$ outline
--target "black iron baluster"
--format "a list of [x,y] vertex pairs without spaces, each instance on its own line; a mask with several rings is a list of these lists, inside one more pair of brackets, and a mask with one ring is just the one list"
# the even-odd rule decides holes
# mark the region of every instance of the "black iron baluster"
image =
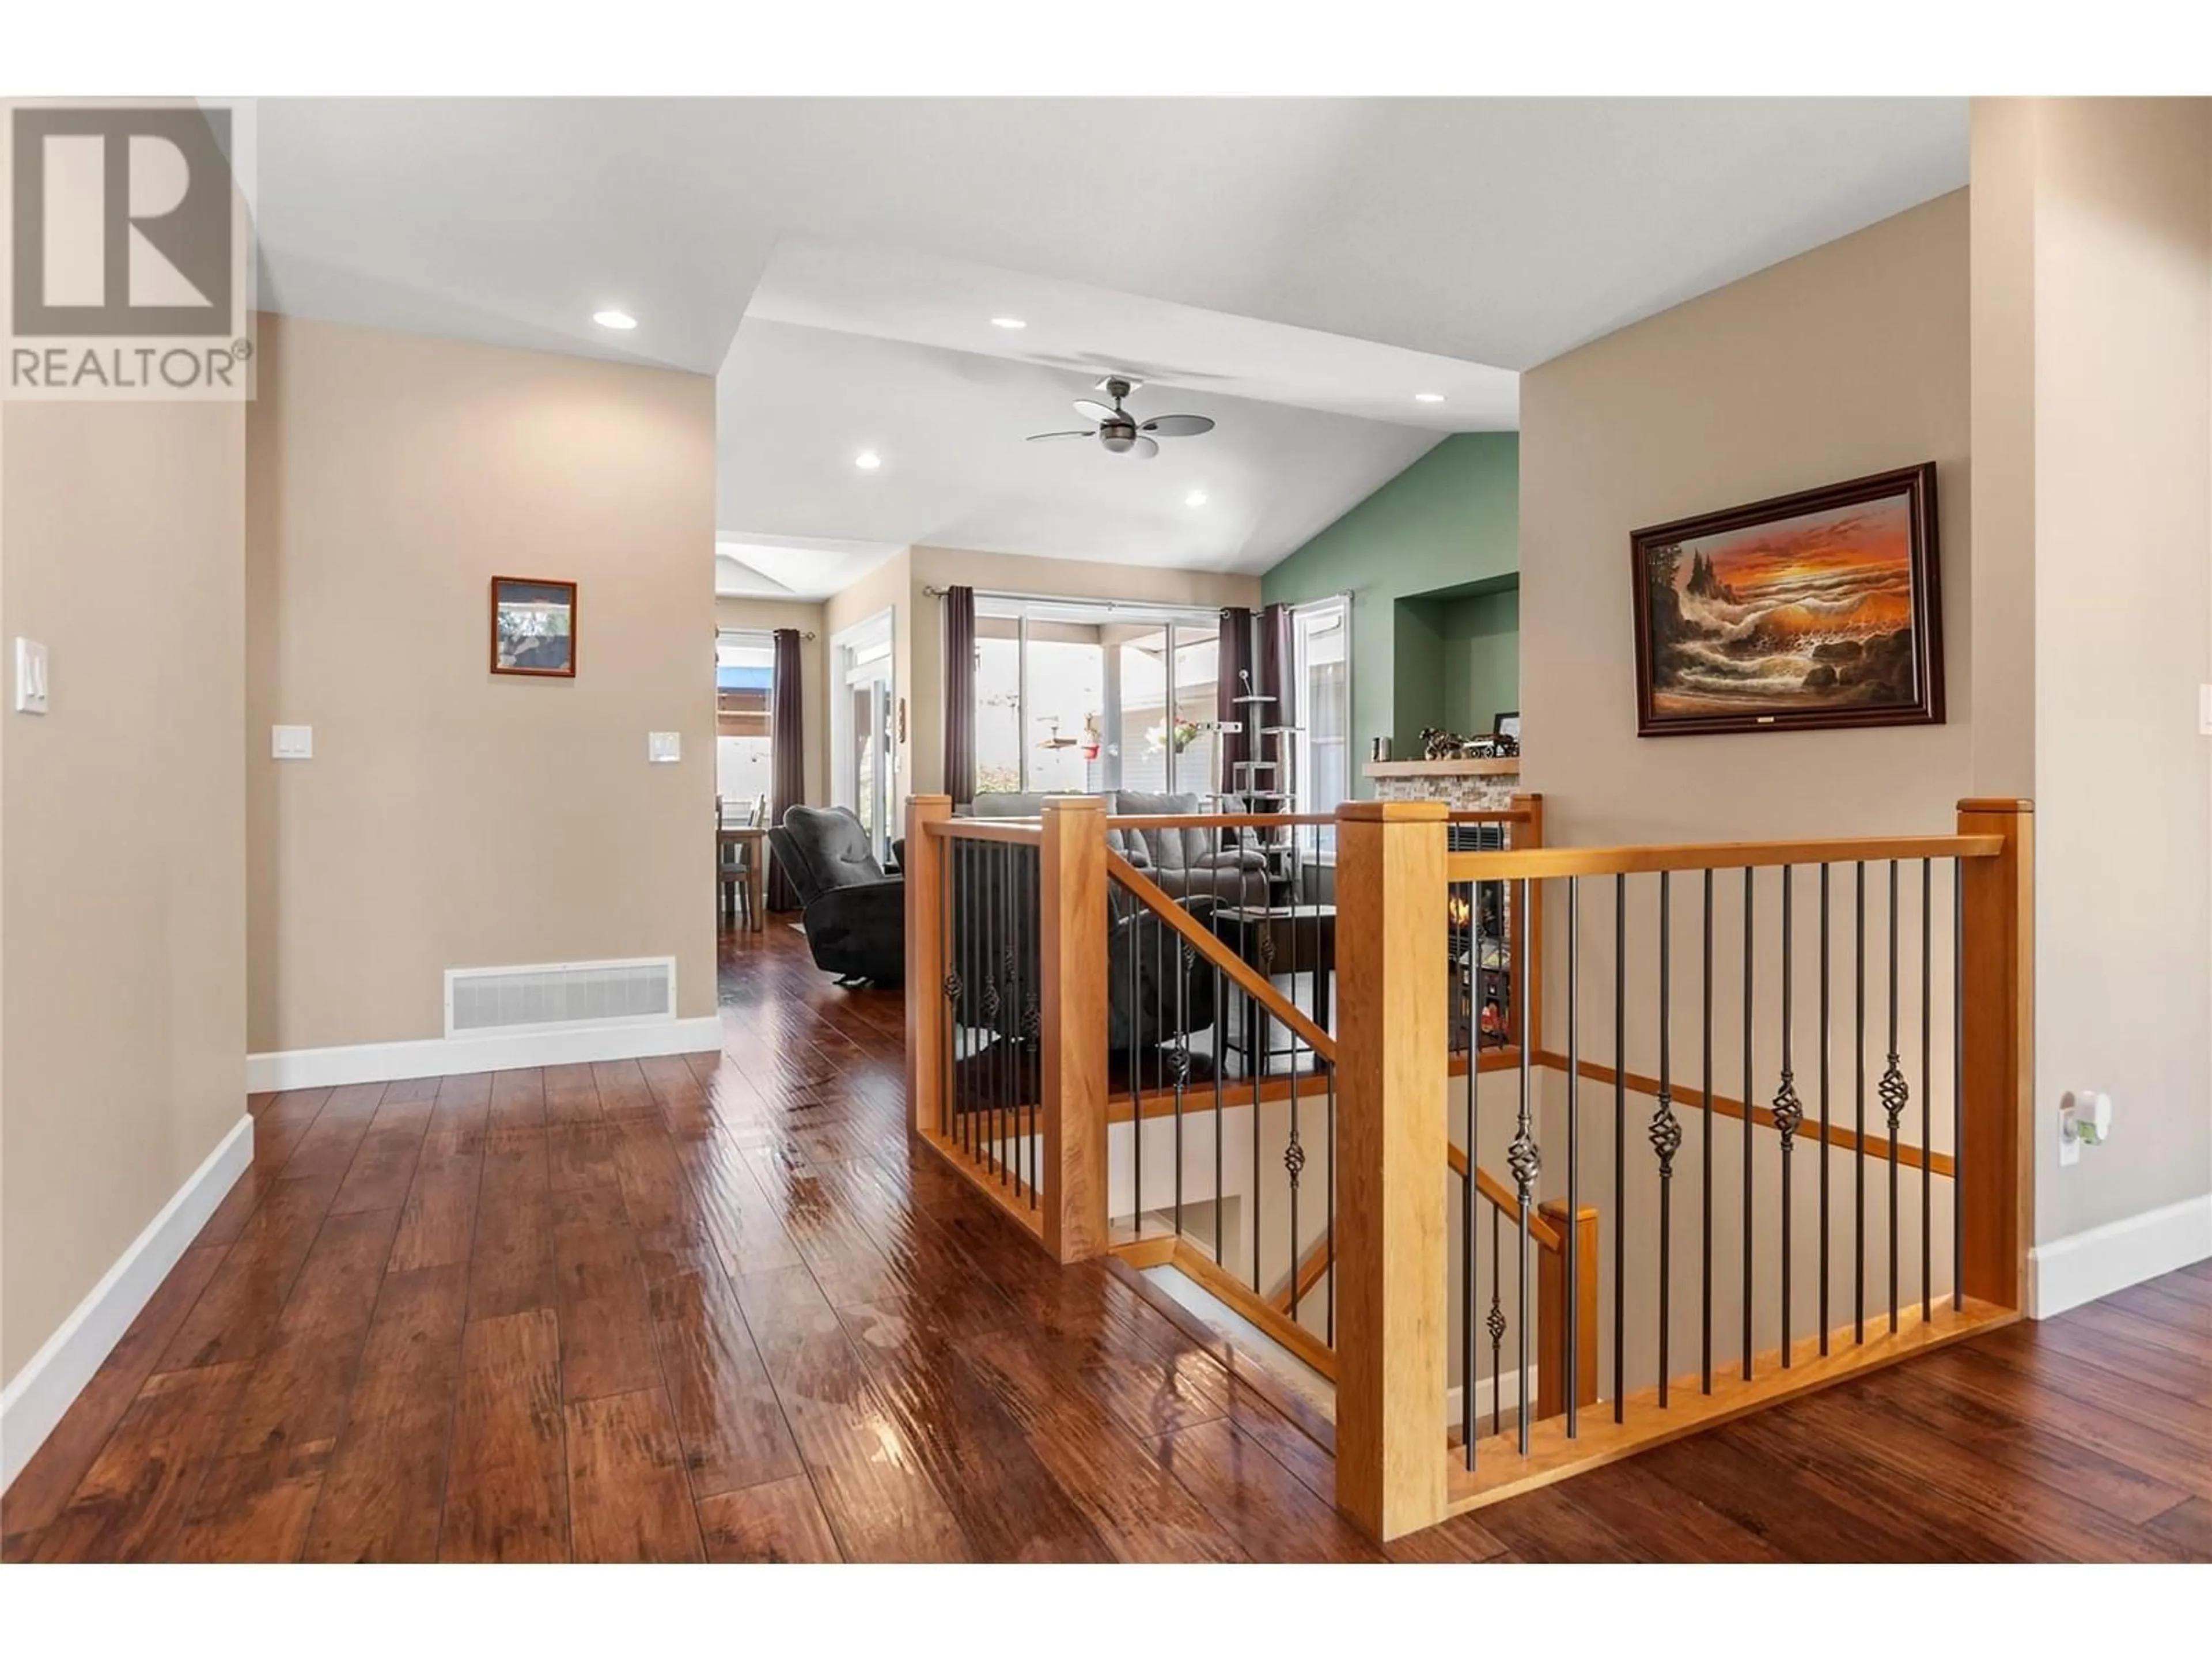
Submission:
[[[1579,1317],[1579,878],[1568,878],[1567,1048],[1567,1187],[1563,1283],[1567,1293],[1563,1342],[1565,1369],[1564,1394],[1567,1438],[1578,1437]],[[1469,1053],[1469,1073],[1474,1074],[1474,1054]]]
[[1864,1176],[1866,1085],[1865,1066],[1865,862],[1860,860],[1855,866],[1854,962],[1855,977],[1853,1071],[1854,1074],[1854,1315],[1855,1342],[1863,1344],[1865,1276],[1865,1179]]
[[1218,959],[1213,964],[1213,1026],[1209,1048],[1213,1073],[1213,1164],[1215,1172],[1214,1230],[1214,1259],[1217,1266],[1225,1269],[1224,1200],[1225,1160],[1224,1076],[1225,1066],[1225,1035],[1228,1021],[1225,976]]
[[1780,1330],[1782,1365],[1787,1370],[1794,1364],[1794,1323],[1792,1315],[1792,1191],[1794,1139],[1804,1115],[1794,1086],[1793,1014],[1794,1011],[1794,866],[1781,866],[1781,1065],[1778,1088],[1771,1108],[1780,1141]]
[[[1531,988],[1523,981],[1514,988],[1518,1005],[1519,1043],[1518,1048],[1519,1107],[1515,1139],[1509,1149],[1508,1162],[1516,1180],[1518,1197],[1519,1285],[1515,1321],[1518,1346],[1519,1449],[1525,1457],[1528,1449],[1531,1423],[1528,1389],[1530,1338],[1530,1306],[1534,1299],[1531,1280],[1530,1221],[1540,1168],[1540,1151],[1534,1137],[1531,1092]],[[1525,982],[1530,962],[1530,882],[1525,876],[1520,882],[1516,917],[1519,947],[1516,958],[1516,974]]]
[[1614,1086],[1613,1298],[1613,1417],[1616,1424],[1625,1421],[1626,1279],[1626,877],[1625,872],[1615,877],[1615,961],[1613,1054]]
[[[1243,1036],[1246,1042],[1245,1060],[1252,1085],[1252,1127],[1253,1288],[1257,1293],[1262,1290],[1261,1085],[1265,1066],[1253,1051],[1264,1053],[1267,1039],[1264,1007],[1252,1001],[1247,992],[1248,1012]],[[1239,917],[1240,957],[1246,923]],[[1265,977],[1265,969],[1257,970]]]
[[1922,860],[1920,1058],[1920,1106],[1921,1284],[1923,1324],[1932,1315],[1931,1268],[1932,1188],[1931,1098],[1933,1091],[1931,1035],[1932,983],[1932,859]]
[[939,969],[942,1000],[943,1041],[945,1052],[937,1127],[939,1135],[949,1139],[957,1127],[957,1047],[960,1031],[956,1016],[962,983],[955,967],[958,921],[953,907],[952,872],[959,846],[957,841],[939,841]]
[[1953,1306],[1954,1312],[1963,1310],[1964,1173],[1963,1125],[1964,1034],[1964,860],[1953,859],[1954,884],[1953,986],[1954,995],[1953,1161]]
[[1671,1085],[1671,872],[1662,869],[1658,874],[1659,1077],[1654,1113],[1646,1134],[1657,1159],[1659,1176],[1658,1403],[1662,1410],[1668,1405],[1671,1267],[1671,1183],[1674,1158],[1680,1145],[1681,1129],[1673,1107]]
[[1818,1326],[1819,1352],[1825,1357],[1830,1352],[1831,1236],[1830,1126],[1831,1122],[1832,971],[1830,866],[1824,862],[1820,867],[1820,953],[1819,1158],[1820,1244],[1819,1253]]
[[1753,1054],[1754,870],[1747,865],[1743,870],[1742,1036],[1742,1183],[1741,1360],[1742,1380],[1752,1380],[1753,1366],[1754,1266],[1753,1261],[1753,1142],[1754,1058]]
[[1009,843],[1002,848],[1006,889],[1001,962],[1004,982],[1003,1002],[1006,1036],[1006,1070],[1008,1079],[998,1154],[1001,1187],[1009,1187],[1013,1178],[1010,1141],[1019,1127],[1018,1105],[1023,1060],[1020,1042],[1021,1007],[1018,984],[1018,939],[1020,921],[1018,845]]
[[1293,1322],[1297,1322],[1299,1295],[1300,1254],[1298,1220],[1301,1178],[1308,1158],[1301,1141],[1297,1085],[1297,1040],[1294,1027],[1291,1029],[1289,1094],[1289,1131],[1283,1160],[1289,1181],[1288,1211],[1289,1257],[1291,1265],[1289,1313]]
[[1475,1310],[1477,1295],[1475,1235],[1478,1099],[1478,1072],[1474,1029],[1478,951],[1474,946],[1474,883],[1466,884],[1469,908],[1468,951],[1464,978],[1469,1030],[1465,1088],[1465,1164],[1462,1177],[1462,1430],[1466,1467],[1471,1471],[1475,1466],[1476,1367]]
[[1713,1154],[1713,870],[1709,867],[1703,872],[1701,1042],[1701,1391],[1710,1395],[1712,1386],[1713,1237],[1712,1230]]
[[1888,863],[1888,976],[1887,1062],[1877,1091],[1885,1110],[1887,1131],[1889,1330],[1894,1334],[1899,1327],[1899,1175],[1898,1141],[1901,1116],[1909,1101],[1909,1090],[1899,1066],[1899,991],[1898,988],[1899,862],[1893,859]]
[[1191,1061],[1189,1021],[1186,984],[1196,956],[1194,948],[1178,934],[1171,945],[1176,974],[1176,1060],[1174,1104],[1174,1178],[1173,1212],[1175,1237],[1179,1242],[1183,1236],[1184,1143],[1184,1113]]
[[1141,993],[1140,948],[1143,923],[1148,908],[1131,894],[1127,924],[1128,929],[1129,993],[1126,1018],[1128,1084],[1132,1108],[1131,1121],[1133,1178],[1132,1237],[1142,1237],[1142,1160],[1143,1097],[1142,1078],[1144,1006]]
[[1491,1339],[1492,1364],[1492,1377],[1493,1413],[1492,1435],[1499,1433],[1502,1428],[1502,1340],[1507,1327],[1499,1295],[1499,1279],[1502,1261],[1502,1247],[1500,1238],[1500,1211],[1493,1205],[1492,1236],[1492,1297],[1485,1327]]

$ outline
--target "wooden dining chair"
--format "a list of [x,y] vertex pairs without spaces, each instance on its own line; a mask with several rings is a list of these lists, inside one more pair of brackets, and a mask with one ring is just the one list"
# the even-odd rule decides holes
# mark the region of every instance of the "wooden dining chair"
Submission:
[[762,895],[757,857],[750,840],[725,840],[721,833],[726,829],[752,828],[758,823],[759,804],[727,801],[718,795],[716,804],[716,832],[719,910],[723,920],[733,924],[741,920],[748,928],[756,927]]

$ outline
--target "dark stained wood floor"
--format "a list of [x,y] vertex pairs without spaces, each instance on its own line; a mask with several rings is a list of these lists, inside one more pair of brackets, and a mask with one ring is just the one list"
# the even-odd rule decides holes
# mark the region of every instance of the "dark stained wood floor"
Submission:
[[[902,1133],[898,1000],[835,989],[788,928],[724,936],[725,1054],[285,1093],[253,1100],[257,1160],[0,1506],[8,1559],[1370,1560],[1378,1553],[1333,1512],[1330,1458],[1257,1388],[1162,1316],[1115,1269],[1060,1270]],[[2201,1265],[2045,1324],[2013,1328],[1414,1536],[1388,1552],[1401,1560],[2212,1559],[2212,1265]]]

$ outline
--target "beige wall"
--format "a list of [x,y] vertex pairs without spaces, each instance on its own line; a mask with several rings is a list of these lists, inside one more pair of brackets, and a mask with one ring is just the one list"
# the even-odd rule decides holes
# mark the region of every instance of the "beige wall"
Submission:
[[[2032,606],[2033,793],[2037,805],[2037,1238],[2040,1243],[2212,1192],[2212,744],[2196,731],[2197,687],[2212,681],[2212,100],[1987,101],[1976,106],[1973,189],[2004,185],[2006,216],[1976,219],[1977,290],[2001,283],[2013,299],[2009,337],[1977,358],[1977,466],[1985,425],[2009,441],[1982,489],[2008,514],[2008,576]],[[2063,1091],[2086,1085],[2111,1092],[2118,1115],[2113,1139],[2066,1170],[2057,1166],[2056,1108]],[[1996,410],[2000,392],[2033,387],[2032,418]]]
[[[714,1007],[712,864],[714,400],[708,378],[333,325],[264,318],[258,396],[248,420],[246,773],[249,896],[248,1045],[257,1052],[441,1036],[446,968],[672,954],[678,959],[679,1013],[702,1016]],[[577,678],[547,681],[492,676],[487,670],[488,583],[495,574],[578,580]],[[281,721],[314,727],[313,761],[272,762],[268,727]],[[681,733],[681,764],[647,763],[649,730]]]
[[51,650],[52,708],[44,718],[0,714],[0,1376],[12,1379],[244,1113],[246,915],[242,776],[244,411],[234,405],[9,404],[0,409],[0,636],[41,639]]
[[965,584],[979,590],[1193,606],[1259,605],[1261,584],[1258,576],[1074,561],[931,547],[912,549],[912,682],[910,716],[914,765],[912,788],[921,793],[940,792],[944,786],[943,756],[944,659],[939,602],[924,589]]
[[826,803],[830,779],[828,689],[824,674],[829,641],[822,605],[750,599],[718,597],[714,605],[717,628],[770,630],[790,628],[800,631],[802,716],[804,733],[804,793],[806,804]]
[[[1547,797],[1547,836],[1556,842],[1598,844],[1948,830],[1972,783],[1977,711],[1969,467],[1968,202],[1959,191],[1759,273],[1527,372],[1522,380],[1521,522],[1523,779]],[[1636,736],[1628,537],[1641,526],[1929,459],[1937,464],[1948,721],[1935,726],[1662,738]],[[1730,876],[1715,884],[1715,1088],[1741,1094],[1742,882]],[[1701,882],[1674,881],[1674,1061],[1678,1087],[1694,1087],[1700,1060]],[[1723,1355],[1734,1356],[1741,1297],[1741,1134],[1732,1124],[1715,1136],[1716,1326]],[[1656,882],[1644,878],[1631,885],[1627,1037],[1632,1069],[1657,1071]],[[1778,878],[1767,872],[1757,887],[1753,1097],[1770,1101],[1780,1075]],[[1643,1133],[1653,1103],[1630,1097],[1629,1305],[1656,1306],[1658,1180]],[[1613,1060],[1613,897],[1610,883],[1584,884],[1583,1054]],[[1809,1115],[1816,1114],[1817,876],[1796,878],[1796,1080]],[[1778,1341],[1778,1162],[1771,1133],[1754,1151],[1757,1346]],[[1838,1024],[1833,1039],[1834,1110],[1850,1111],[1851,869],[1832,877]],[[1677,1267],[1697,1261],[1703,1149],[1697,1113],[1686,1110],[1673,1212]],[[1585,1097],[1580,1200],[1601,1204],[1612,1249],[1610,1091],[1597,1108]],[[1565,907],[1555,903],[1546,1003],[1548,1046],[1565,1048]],[[1565,1195],[1565,1090],[1546,1075],[1545,1194]],[[1798,1336],[1810,1334],[1818,1289],[1816,1254],[1804,1249],[1792,1260]],[[1675,1369],[1695,1362],[1700,1313],[1695,1297],[1676,1296],[1672,1335]],[[1869,872],[1870,963],[1884,960],[1887,870]],[[1514,1110],[1510,1074],[1482,1089],[1485,1135]],[[1886,1207],[1869,1209],[1870,1284],[1886,1287]],[[1907,1295],[1917,1291],[1918,1193],[1908,1184],[1905,1206]],[[1800,1215],[1818,1209],[1818,1160],[1800,1157],[1792,1166]],[[1883,1066],[1879,966],[1864,1050],[1870,1080]],[[1938,981],[1932,1075],[1948,1075],[1948,1004]],[[1639,1331],[1627,1355],[1630,1387],[1654,1380],[1655,1346]],[[1831,1259],[1833,1306],[1850,1307],[1849,1245]],[[1937,961],[1948,961],[1946,872],[1936,889]],[[1906,950],[1902,1006],[1917,1012],[1917,950]],[[1850,1161],[1835,1158],[1828,1176],[1848,1217]],[[1908,871],[1903,905],[1907,939],[1918,913],[1917,871]],[[1917,1088],[1917,1018],[1905,1039]],[[1948,1284],[1947,1254],[1937,1252],[1936,1283]],[[1932,1139],[1947,1147],[1948,1125],[1938,1115]]]
[[[1529,371],[1522,381],[1522,672],[1527,785],[1545,792],[1558,838],[1587,843],[1951,829],[1955,800],[1969,792],[1975,697],[1971,643],[1967,199],[1961,191],[1730,285]],[[1640,739],[1636,730],[1627,538],[1641,526],[1930,459],[1937,463],[1948,719],[1943,726]]]

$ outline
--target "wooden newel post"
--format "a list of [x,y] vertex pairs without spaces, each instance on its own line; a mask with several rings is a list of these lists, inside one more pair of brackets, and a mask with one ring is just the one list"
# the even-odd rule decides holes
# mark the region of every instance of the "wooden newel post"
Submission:
[[1096,796],[1049,797],[1042,806],[1040,865],[1041,1050],[1044,1245],[1059,1261],[1067,1263],[1103,1254],[1107,1248],[1108,1121],[1109,915],[1104,802]]
[[1386,1540],[1444,1519],[1447,1494],[1447,1140],[1446,809],[1441,802],[1352,802],[1337,809],[1338,982],[1347,989],[1339,1001],[1339,1264],[1336,1498],[1339,1508],[1373,1536]]
[[906,1083],[913,1128],[926,1133],[943,1133],[947,1028],[941,986],[944,939],[951,921],[944,913],[945,842],[927,833],[925,824],[951,817],[951,798],[943,793],[909,796],[907,807],[904,843]]
[[[1576,1283],[1570,1298],[1565,1251],[1539,1251],[1536,1342],[1538,1370],[1536,1417],[1540,1419],[1565,1413],[1564,1380],[1565,1373],[1565,1333],[1571,1319],[1577,1332],[1576,1400],[1578,1406],[1594,1405],[1598,1397],[1600,1231],[1598,1210],[1585,1206],[1576,1222]],[[1565,1238],[1569,1224],[1565,1204],[1550,1200],[1539,1205],[1539,1212]]]
[[2026,1310],[2027,1245],[2032,1234],[2033,1073],[2033,804],[2024,799],[1963,799],[1957,812],[1960,835],[2001,835],[2007,844],[1996,857],[1960,860],[1962,935],[1954,946],[1963,953],[1960,1005],[1963,1073],[1959,1170],[1954,1201],[1962,1207],[1959,1282],[1966,1295],[2008,1309]]

